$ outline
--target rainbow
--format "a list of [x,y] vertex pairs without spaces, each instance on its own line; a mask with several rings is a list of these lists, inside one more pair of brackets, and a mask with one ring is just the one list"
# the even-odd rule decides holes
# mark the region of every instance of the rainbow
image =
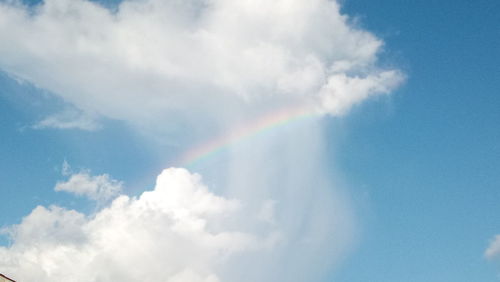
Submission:
[[238,125],[235,130],[230,131],[198,145],[182,154],[178,160],[174,162],[177,166],[188,167],[192,166],[200,161],[211,157],[230,147],[231,145],[239,143],[251,137],[258,135],[294,121],[305,119],[315,116],[311,111],[310,107],[300,106],[298,107],[290,107],[275,111]]

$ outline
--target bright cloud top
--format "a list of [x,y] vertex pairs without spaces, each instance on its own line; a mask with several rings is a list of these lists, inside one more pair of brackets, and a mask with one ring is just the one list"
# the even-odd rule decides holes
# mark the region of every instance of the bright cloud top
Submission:
[[54,206],[47,208],[40,206],[36,208],[18,225],[7,230],[14,243],[8,247],[0,247],[0,265],[3,272],[14,273],[19,281],[110,281],[215,282],[220,281],[217,270],[232,254],[273,247],[269,238],[263,238],[258,235],[236,230],[224,224],[224,220],[233,218],[240,210],[240,202],[213,195],[201,182],[200,175],[192,174],[183,169],[172,168],[163,171],[158,177],[155,190],[144,192],[138,199],[122,195],[115,199],[111,205],[92,216],[87,216],[76,211]]
[[[388,93],[402,81],[402,74],[396,70],[377,67],[377,55],[384,43],[371,34],[353,26],[347,16],[341,14],[337,2],[324,0],[280,0],[276,1],[246,0],[242,1],[216,0],[162,1],[158,0],[124,1],[115,13],[86,0],[48,0],[35,8],[9,2],[0,4],[0,69],[49,90],[88,113],[136,122],[153,119],[188,109],[193,113],[216,115],[227,114],[234,106],[221,111],[219,106],[222,101],[227,105],[253,105],[275,107],[291,103],[306,104],[311,110],[336,115],[343,115],[354,105],[373,95]],[[42,126],[61,126],[49,119]]]

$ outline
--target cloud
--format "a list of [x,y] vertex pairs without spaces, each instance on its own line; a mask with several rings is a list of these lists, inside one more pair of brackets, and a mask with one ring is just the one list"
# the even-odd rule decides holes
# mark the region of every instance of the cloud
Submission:
[[[93,200],[100,201],[106,201],[116,196],[121,192],[123,183],[119,181],[112,179],[108,174],[104,174],[96,176],[92,176],[87,172],[79,172],[81,173],[72,174],[67,181],[57,183],[54,189],[56,191],[65,191],[80,196],[85,196]],[[67,168],[63,170],[67,173]]]
[[[148,123],[178,116],[189,119],[197,115],[228,121],[227,115],[249,111],[252,115],[264,108],[279,108],[292,103],[306,105],[313,111],[335,115],[345,114],[353,106],[372,96],[388,93],[400,84],[404,77],[398,70],[380,68],[377,64],[377,57],[384,43],[372,34],[353,25],[348,16],[342,14],[336,1],[320,0],[237,1],[217,0],[162,1],[158,0],[122,1],[114,12],[87,0],[47,0],[34,7],[29,7],[10,1],[0,3],[0,68],[8,73],[52,92],[83,111],[136,123]],[[73,123],[57,115],[40,122],[40,127],[79,128],[86,129],[94,127],[85,120]],[[218,106],[222,103],[228,106],[223,110]]]
[[[219,187],[217,195],[204,185],[200,174],[192,174],[184,168],[168,168],[157,177],[155,188],[136,197],[117,195],[123,184],[106,174],[94,176],[87,172],[74,172],[66,161],[62,166],[62,172],[69,180],[57,184],[55,190],[86,196],[97,200],[97,207],[91,215],[59,206],[38,206],[18,224],[5,229],[11,245],[0,247],[0,270],[20,281],[62,281],[77,282],[81,281],[222,282],[234,281],[245,282],[262,282],[285,281],[291,282],[318,281],[349,250],[355,234],[348,201],[338,190],[337,186],[328,182],[317,163],[317,154],[322,152],[315,134],[320,134],[317,123],[304,123],[298,128],[270,139],[264,138],[250,146],[258,151],[245,150],[243,154],[236,154],[235,162],[226,173],[227,186]],[[271,160],[265,150],[273,150],[281,147]],[[298,149],[305,139],[308,145],[306,150]],[[114,200],[98,204],[102,198]],[[267,161],[249,160],[249,158],[263,158]],[[215,166],[210,169],[219,171],[221,167]]]
[[491,259],[497,258],[500,254],[500,235],[496,235],[494,239],[492,240],[490,244],[486,250],[484,254],[486,258]]
[[266,244],[266,239],[250,233],[232,228],[224,224],[225,220],[237,215],[241,207],[238,201],[214,195],[202,184],[200,176],[181,169],[170,168],[163,171],[158,177],[154,190],[145,192],[137,198],[121,195],[108,206],[91,216],[56,206],[44,207],[38,206],[17,225],[7,229],[13,243],[8,247],[0,247],[0,269],[21,281],[104,281],[213,282],[221,281],[217,272],[219,266],[229,260],[233,254],[259,250],[271,246]]
[[48,128],[61,129],[77,129],[89,131],[94,131],[100,129],[101,127],[96,121],[96,120],[87,114],[83,113],[73,110],[65,110],[65,111],[55,114],[49,116],[39,121],[31,127],[37,129],[44,129]]
[[366,99],[374,93],[381,94],[387,94],[399,84],[401,80],[393,78],[400,76],[394,71],[386,71],[379,73],[369,75],[363,78],[355,76],[351,77],[344,74],[337,74],[331,76],[321,90],[321,96],[322,104],[332,115],[343,115],[347,113],[354,103],[356,104]]
[[[152,0],[124,1],[113,11],[87,0],[48,0],[31,8],[14,1],[0,2],[0,69],[13,76],[48,90],[90,117],[102,116],[125,121],[150,133],[178,126],[180,134],[189,134],[186,144],[204,141],[195,131],[208,131],[213,137],[213,126],[229,132],[236,123],[279,109],[299,105],[313,112],[338,116],[346,115],[352,107],[374,96],[388,94],[404,80],[404,75],[397,69],[381,67],[377,59],[385,44],[374,35],[354,25],[347,15],[343,15],[337,2],[326,0],[185,0]],[[35,208],[20,224],[9,229],[13,244],[0,249],[0,268],[24,281],[120,281],[225,282],[318,281],[349,249],[356,236],[354,219],[347,196],[342,193],[340,181],[331,180],[332,168],[324,160],[329,153],[320,119],[310,118],[254,138],[249,146],[228,146],[227,163],[201,167],[220,195],[210,192],[199,176],[182,169],[167,169],[159,176],[154,190],[145,192],[138,198],[121,195],[91,216],[56,206]],[[86,172],[72,173],[66,168],[69,180],[56,185],[56,189],[96,198],[116,193],[120,184],[107,175],[93,176]],[[75,125],[80,116],[66,119],[57,114],[45,126]]]
[[[136,197],[121,195],[91,215],[53,205],[48,207],[38,206],[18,224],[3,229],[3,233],[9,236],[11,245],[0,247],[0,270],[20,281],[68,281],[72,282],[89,281],[213,282],[234,281],[250,282],[255,281],[272,282],[281,278],[287,281],[309,281],[318,277],[347,244],[346,235],[351,234],[338,220],[348,220],[339,198],[333,201],[325,191],[316,197],[320,191],[311,186],[308,191],[284,189],[288,194],[303,193],[302,200],[294,202],[284,202],[284,198],[264,200],[247,198],[243,200],[215,195],[204,185],[200,175],[191,173],[181,168],[168,168],[157,177],[155,188]],[[255,201],[257,208],[253,209]]]

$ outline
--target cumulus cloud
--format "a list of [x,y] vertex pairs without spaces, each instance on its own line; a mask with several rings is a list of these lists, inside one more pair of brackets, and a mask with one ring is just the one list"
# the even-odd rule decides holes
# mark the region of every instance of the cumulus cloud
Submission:
[[[340,198],[333,199],[328,191],[315,189],[317,183],[307,191],[297,189],[303,186],[281,189],[289,195],[275,199],[245,198],[244,200],[216,195],[204,185],[200,175],[191,173],[181,168],[168,168],[158,176],[154,189],[143,193],[137,197],[121,195],[91,215],[53,205],[48,207],[38,206],[18,224],[3,229],[3,233],[10,237],[11,245],[0,247],[0,269],[20,281],[68,281],[72,282],[85,281],[105,282],[110,281],[190,282],[257,281],[270,282],[279,280],[297,282],[317,278],[348,243],[345,237],[352,233],[339,220],[350,221]],[[289,196],[297,201],[284,201]],[[301,193],[303,197],[296,197],[295,193]]]
[[65,191],[80,196],[85,196],[93,200],[100,201],[105,201],[117,196],[121,192],[123,183],[112,178],[107,174],[92,176],[86,171],[74,174],[72,174],[67,181],[57,183],[54,189],[56,191]]
[[500,254],[500,235],[496,235],[494,239],[493,239],[488,247],[484,253],[485,257],[490,259],[497,258]]
[[123,195],[115,199],[110,205],[91,216],[56,206],[44,207],[38,206],[16,226],[10,227],[7,231],[13,243],[7,247],[0,247],[0,269],[21,281],[94,281],[209,282],[221,281],[216,270],[235,253],[248,252],[270,247],[265,238],[224,225],[224,220],[237,214],[242,206],[238,201],[221,197],[209,192],[207,187],[202,184],[200,176],[181,169],[170,168],[163,171],[158,177],[154,190],[145,192],[137,198],[132,198]]
[[[310,110],[342,116],[354,105],[371,96],[390,92],[402,81],[403,75],[397,70],[377,67],[377,56],[384,43],[370,33],[354,26],[346,15],[341,14],[339,6],[335,1],[321,0],[280,0],[276,1],[252,0],[237,1],[217,0],[162,1],[158,0],[122,1],[114,12],[88,0],[47,0],[34,7],[27,7],[15,1],[0,2],[0,68],[10,74],[49,90],[84,111],[133,122],[150,121],[178,114],[219,116],[249,108],[257,111],[262,107],[279,107],[292,103],[307,104]],[[60,122],[61,118],[52,117],[40,123],[40,127],[76,127],[72,122]],[[228,106],[222,112],[219,106],[221,102]],[[86,122],[81,128],[88,129],[93,127]]]

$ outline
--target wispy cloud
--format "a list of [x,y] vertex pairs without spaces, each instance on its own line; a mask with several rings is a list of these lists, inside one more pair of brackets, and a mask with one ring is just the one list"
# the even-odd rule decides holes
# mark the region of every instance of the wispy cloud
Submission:
[[94,131],[100,129],[101,127],[94,118],[87,114],[74,110],[65,110],[65,111],[55,114],[49,116],[39,121],[32,126],[33,129],[46,129],[50,128],[57,129],[76,129],[90,131]]
[[496,235],[490,243],[484,254],[486,258],[491,259],[497,258],[500,254],[500,235]]
[[122,182],[113,179],[107,174],[92,176],[87,172],[79,172],[81,173],[72,174],[67,181],[57,183],[54,189],[56,191],[63,191],[72,193],[78,196],[84,196],[97,201],[105,201],[111,199],[119,194],[122,189]]

